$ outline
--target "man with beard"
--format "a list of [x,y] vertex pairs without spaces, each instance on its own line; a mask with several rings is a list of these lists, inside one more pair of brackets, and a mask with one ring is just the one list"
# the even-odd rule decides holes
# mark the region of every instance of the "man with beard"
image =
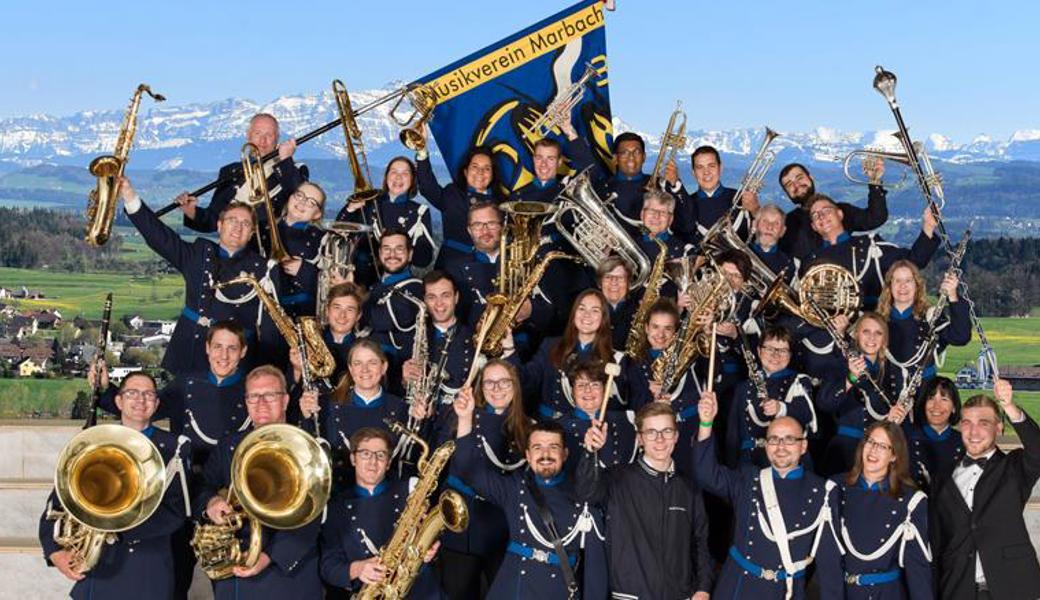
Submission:
[[392,359],[400,359],[405,347],[405,340],[414,327],[418,310],[414,303],[394,292],[406,292],[417,298],[422,296],[422,282],[411,272],[412,241],[405,231],[399,228],[387,228],[380,239],[378,251],[378,259],[382,276],[380,281],[372,287],[364,307],[362,323],[370,329],[369,338],[377,342]]
[[805,598],[805,578],[807,565],[815,563],[821,598],[841,598],[845,594],[840,549],[834,525],[837,520],[833,514],[840,510],[835,484],[808,471],[799,464],[807,449],[805,433],[799,422],[790,416],[776,417],[769,425],[764,442],[770,465],[763,469],[747,465],[737,470],[721,466],[717,460],[713,428],[718,407],[714,392],[704,391],[698,405],[700,425],[694,452],[697,480],[703,489],[727,500],[734,508],[735,522],[732,543],[715,590],[715,596],[721,598],[753,597],[758,599]]
[[256,226],[256,214],[249,205],[234,201],[223,208],[216,226],[219,238],[217,242],[199,236],[192,242],[184,241],[145,205],[127,178],[121,177],[119,191],[127,215],[151,249],[164,258],[184,279],[184,306],[176,324],[161,366],[175,375],[206,371],[209,366],[206,359],[205,344],[209,327],[218,321],[229,320],[238,323],[244,330],[251,352],[246,360],[248,365],[256,355],[271,361],[284,355],[284,344],[269,318],[263,318],[259,299],[253,296],[253,288],[243,282],[215,290],[215,285],[235,278],[242,274],[251,275],[261,286],[278,291],[281,281],[279,268],[270,268],[267,261],[250,247],[249,243]]
[[[602,600],[607,597],[605,564],[601,539],[596,532],[603,530],[601,519],[576,498],[563,468],[567,455],[564,430],[557,422],[533,423],[528,431],[525,455],[529,468],[504,475],[491,467],[481,448],[481,442],[472,430],[474,406],[472,391],[466,388],[456,398],[454,406],[458,419],[456,451],[451,464],[451,474],[468,483],[476,493],[502,509],[505,514],[510,538],[506,554],[488,593],[488,598],[525,598]],[[580,585],[575,577],[580,561],[583,580]]]
[[[322,590],[318,572],[318,541],[321,519],[317,518],[297,529],[280,530],[262,526],[263,548],[255,565],[251,567],[235,566],[231,577],[213,582],[215,600],[248,598],[261,600],[287,598],[321,598]],[[245,402],[252,425],[248,430],[236,433],[222,439],[203,468],[202,483],[193,496],[193,513],[217,525],[224,525],[233,510],[222,490],[229,488],[232,474],[232,460],[236,448],[245,436],[253,430],[274,423],[285,423],[286,410],[289,399],[284,376],[280,370],[270,365],[263,365],[252,370],[245,378]]]
[[[782,168],[779,175],[779,183],[796,207],[786,215],[786,230],[780,242],[780,248],[793,258],[802,259],[821,244],[821,237],[811,228],[812,222],[806,202],[816,194],[815,183],[806,167],[797,163],[791,163]],[[844,202],[837,204],[846,217],[845,227],[849,232],[869,231],[882,226],[888,218],[886,191],[880,183],[869,185],[867,207],[863,209]],[[864,170],[870,181],[880,182],[884,171],[883,161],[865,161]]]
[[651,403],[640,409],[634,419],[643,455],[634,462],[603,471],[595,455],[607,442],[612,426],[595,420],[587,430],[576,475],[576,488],[579,498],[604,506],[608,516],[606,533],[610,568],[610,586],[615,598],[689,598],[693,600],[708,600],[712,588],[713,572],[708,547],[708,522],[701,493],[687,475],[677,473],[672,456],[679,438],[675,414],[666,403]]
[[[261,156],[277,150],[277,157],[271,162],[265,163],[264,171],[267,176],[267,184],[275,215],[280,215],[288,200],[300,184],[307,180],[308,173],[305,166],[296,164],[292,157],[297,146],[294,138],[279,143],[279,123],[272,114],[258,113],[250,119],[245,141],[256,146]],[[217,231],[218,216],[230,202],[246,202],[249,198],[249,189],[245,186],[240,161],[226,165],[219,170],[218,179],[222,184],[217,187],[207,207],[197,207],[197,198],[183,192],[176,199],[184,214],[184,226],[203,233]],[[259,225],[266,234],[266,210],[257,210],[261,216]]]

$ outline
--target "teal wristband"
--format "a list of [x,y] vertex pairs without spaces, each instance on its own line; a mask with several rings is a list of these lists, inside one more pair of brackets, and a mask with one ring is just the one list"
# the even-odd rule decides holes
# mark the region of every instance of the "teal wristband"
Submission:
[[847,377],[848,381],[854,385],[858,383],[858,378],[850,372]]
[[713,425],[713,421],[708,422],[700,421],[699,424],[702,427],[712,427]]

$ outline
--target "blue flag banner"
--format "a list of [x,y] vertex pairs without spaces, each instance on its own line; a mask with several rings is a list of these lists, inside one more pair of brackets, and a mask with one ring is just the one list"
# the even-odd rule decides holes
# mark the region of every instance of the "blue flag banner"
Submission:
[[[452,176],[458,178],[466,154],[473,146],[488,146],[494,154],[499,183],[506,192],[520,189],[534,179],[532,158],[535,142],[540,138],[530,127],[545,111],[549,104],[581,78],[590,65],[595,71],[571,113],[572,122],[579,136],[587,140],[595,156],[605,167],[611,165],[612,128],[608,89],[604,14],[600,0],[584,0],[577,4],[418,80],[437,100],[429,127]],[[557,127],[547,136],[565,141]],[[571,172],[570,166],[562,165],[561,171]]]

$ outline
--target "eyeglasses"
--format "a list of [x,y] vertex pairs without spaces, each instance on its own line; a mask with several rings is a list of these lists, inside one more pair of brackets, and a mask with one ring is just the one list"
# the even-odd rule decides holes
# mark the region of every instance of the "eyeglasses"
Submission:
[[775,447],[779,445],[788,446],[793,446],[805,440],[805,437],[785,436],[781,437],[776,435],[766,437],[765,441],[766,445]]
[[648,440],[655,441],[660,439],[669,440],[673,439],[677,435],[677,430],[674,428],[666,428],[661,430],[655,429],[645,429],[640,431],[641,435]]
[[306,200],[311,207],[316,208],[321,208],[321,204],[319,200],[306,195],[301,191],[297,191],[292,194],[291,198],[302,198]]
[[639,149],[628,149],[630,150],[625,150],[617,152],[615,156],[623,158],[634,157],[640,155],[643,151]]
[[833,207],[825,207],[812,211],[810,214],[811,220],[815,221],[820,219],[832,213],[836,209]]
[[285,394],[285,390],[281,391],[274,391],[259,393],[250,393],[245,396],[245,402],[249,405],[256,405],[262,401],[268,404],[280,401]]
[[491,222],[473,222],[469,224],[469,227],[477,231],[486,230],[493,230],[498,229],[502,227],[502,223],[495,221]]
[[792,351],[788,348],[782,347],[766,346],[762,346],[761,349],[764,354],[775,356],[779,357],[789,355]]
[[137,401],[138,399],[142,399],[148,402],[153,402],[157,400],[158,395],[155,391],[149,390],[140,390],[131,388],[131,389],[120,390],[119,395],[130,401]]
[[597,381],[579,381],[574,383],[573,388],[577,391],[589,391],[593,390],[600,391],[604,388],[604,383]]
[[865,447],[869,448],[873,448],[880,451],[887,452],[891,452],[894,448],[889,444],[875,440],[871,438],[867,438],[864,442]]
[[623,274],[619,275],[607,274],[602,277],[604,282],[622,282],[628,280],[628,275]]
[[647,215],[661,218],[665,218],[673,214],[673,211],[669,210],[657,209],[646,207],[644,207],[643,210]]
[[252,221],[248,219],[241,219],[234,217],[224,217],[221,222],[232,228],[239,227],[251,229],[253,225]]
[[483,388],[491,391],[506,390],[512,389],[513,385],[512,379],[508,378],[494,380],[490,379],[483,380],[482,384]]
[[386,462],[389,458],[389,453],[386,451],[373,451],[365,449],[359,449],[354,452],[355,456],[362,460],[368,461],[373,459],[377,462]]

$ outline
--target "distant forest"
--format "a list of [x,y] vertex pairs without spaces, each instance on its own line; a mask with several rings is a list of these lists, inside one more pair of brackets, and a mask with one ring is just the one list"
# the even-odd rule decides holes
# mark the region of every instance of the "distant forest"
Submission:
[[[143,265],[121,258],[122,238],[116,234],[102,249],[88,247],[83,240],[83,217],[65,210],[0,208],[0,266],[65,272],[110,271],[136,273]],[[1016,316],[1029,314],[1032,309],[1040,305],[1040,237],[979,239],[971,242],[963,264],[964,276],[980,316]],[[933,294],[948,262],[941,252],[926,271],[930,290]]]

